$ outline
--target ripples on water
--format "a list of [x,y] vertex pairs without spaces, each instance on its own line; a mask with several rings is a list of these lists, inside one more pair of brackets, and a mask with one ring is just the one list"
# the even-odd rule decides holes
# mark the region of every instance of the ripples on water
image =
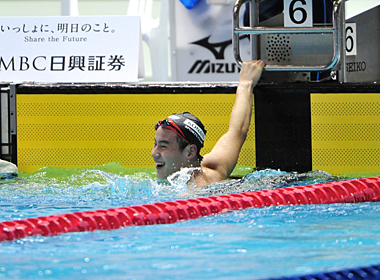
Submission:
[[240,167],[234,177],[242,177],[238,179],[231,179],[199,188],[189,189],[183,179],[178,180],[171,184],[166,181],[157,180],[154,168],[129,169],[121,166],[117,163],[111,163],[91,168],[80,168],[70,169],[51,167],[47,167],[30,174],[22,173],[17,178],[0,181],[0,201],[1,205],[0,220],[7,220],[37,216],[59,214],[65,212],[83,211],[103,209],[181,199],[211,196],[300,185],[312,184],[336,180],[333,176],[321,171],[314,171],[306,173],[289,173],[271,169],[255,171],[248,167]]
[[166,181],[156,180],[154,169],[125,169],[116,163],[111,163],[93,168],[86,168],[70,169],[49,167],[43,168],[32,174],[22,173],[19,177],[1,181],[0,188],[0,197],[4,199],[9,198],[13,199],[17,198],[21,199],[35,196],[47,198],[60,197],[83,200],[90,199],[104,200],[116,198],[135,199],[143,198],[152,200],[175,199],[181,199],[185,197],[191,197],[208,196],[287,187],[291,186],[321,183],[337,179],[323,171],[313,171],[306,173],[289,173],[271,169],[249,172],[238,179],[230,179],[196,189],[189,189],[185,181],[180,179],[171,184]]
[[230,179],[214,184],[194,189],[189,189],[184,179],[180,179],[171,184],[166,181],[157,180],[154,168],[129,169],[121,166],[117,163],[111,163],[91,168],[79,168],[71,169],[51,167],[43,168],[33,173],[21,173],[17,178],[0,181],[0,201],[1,205],[0,220],[9,220],[36,216],[58,214],[65,212],[93,210],[150,203],[189,198],[211,196],[300,185],[320,183],[335,180],[333,176],[321,171],[314,171],[306,173],[290,173],[270,169],[252,172],[252,168],[246,167],[240,167],[234,177],[242,177],[238,179]]
[[[72,233],[51,237],[36,236],[0,244],[0,278],[19,279],[37,279],[41,278],[58,279],[194,279],[194,275],[199,279],[261,279],[268,277],[294,275],[373,264],[379,259],[380,227],[372,221],[377,220],[380,207],[376,203],[352,204],[284,206],[276,207],[252,208],[175,224],[125,228],[111,231]],[[252,171],[252,168],[242,168],[241,179],[232,179],[196,189],[187,189],[185,182],[178,181],[173,185],[157,180],[154,169],[126,169],[114,162],[100,167],[71,169],[47,167],[31,174],[20,174],[18,178],[0,181],[0,221],[80,211],[94,210],[203,196],[209,196],[327,182],[346,178],[336,178],[325,172],[291,173],[275,170]]]

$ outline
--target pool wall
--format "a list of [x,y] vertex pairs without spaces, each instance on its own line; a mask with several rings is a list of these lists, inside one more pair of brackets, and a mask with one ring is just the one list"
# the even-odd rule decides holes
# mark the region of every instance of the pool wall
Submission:
[[[82,167],[99,165],[109,162],[118,162],[123,166],[136,168],[140,167],[153,166],[151,155],[155,135],[154,124],[174,113],[188,111],[197,116],[204,122],[207,130],[207,141],[202,154],[208,153],[216,142],[228,129],[229,116],[234,102],[234,86],[228,87],[219,86],[219,91],[212,88],[200,87],[151,86],[139,86],[135,87],[127,86],[78,86],[71,87],[59,86],[53,88],[49,86],[42,88],[19,86],[17,96],[17,149],[19,169],[23,171],[34,171],[41,167],[48,166]],[[239,164],[252,165],[255,157],[254,128],[254,122],[252,122],[252,129],[243,148]]]
[[[184,83],[146,84],[142,83],[134,85],[122,84],[21,84],[14,87],[16,99],[17,127],[15,135],[17,139],[16,160],[20,171],[32,172],[44,166],[58,166],[67,168],[93,166],[116,161],[126,167],[144,167],[154,165],[150,155],[154,139],[154,123],[175,112],[188,111],[198,116],[204,123],[208,131],[203,154],[209,152],[217,140],[228,128],[229,116],[235,97],[236,83]],[[340,84],[335,82],[317,83],[262,84],[254,90],[254,107],[250,130],[237,164],[261,168],[269,168],[303,172],[313,170],[323,170],[335,175],[352,172],[378,172],[380,166],[379,157],[380,141],[379,137],[380,123],[380,87],[376,84]]]

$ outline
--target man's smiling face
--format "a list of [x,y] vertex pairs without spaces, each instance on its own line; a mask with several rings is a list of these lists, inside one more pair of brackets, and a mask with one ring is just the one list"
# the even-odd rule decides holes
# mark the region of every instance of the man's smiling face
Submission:
[[178,144],[177,135],[174,131],[160,127],[157,128],[156,135],[153,149],[151,154],[156,164],[157,176],[160,179],[166,179],[170,175],[178,171],[184,166],[187,161],[186,150],[180,151],[179,142]]

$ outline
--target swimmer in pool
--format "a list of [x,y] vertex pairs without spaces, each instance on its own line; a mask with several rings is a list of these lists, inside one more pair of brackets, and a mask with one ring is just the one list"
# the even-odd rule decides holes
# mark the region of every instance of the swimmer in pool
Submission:
[[187,112],[174,114],[161,121],[157,122],[155,126],[156,132],[153,149],[151,154],[156,164],[157,176],[160,179],[167,179],[167,177],[185,167],[199,167],[189,183],[199,187],[227,179],[236,165],[241,148],[247,136],[251,118],[253,102],[252,92],[260,78],[265,64],[262,60],[255,61],[243,62],[240,74],[239,83],[237,89],[235,102],[230,117],[229,129],[217,142],[209,154],[200,157],[200,152],[204,142],[206,131],[203,125],[199,119],[193,115]]

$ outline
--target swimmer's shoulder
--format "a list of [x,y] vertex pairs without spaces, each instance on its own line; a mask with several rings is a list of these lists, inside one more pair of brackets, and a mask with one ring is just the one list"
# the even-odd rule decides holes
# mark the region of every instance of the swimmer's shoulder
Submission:
[[202,167],[195,169],[193,175],[193,179],[191,183],[197,188],[224,180],[224,178],[221,178],[220,174],[215,170],[206,167]]

